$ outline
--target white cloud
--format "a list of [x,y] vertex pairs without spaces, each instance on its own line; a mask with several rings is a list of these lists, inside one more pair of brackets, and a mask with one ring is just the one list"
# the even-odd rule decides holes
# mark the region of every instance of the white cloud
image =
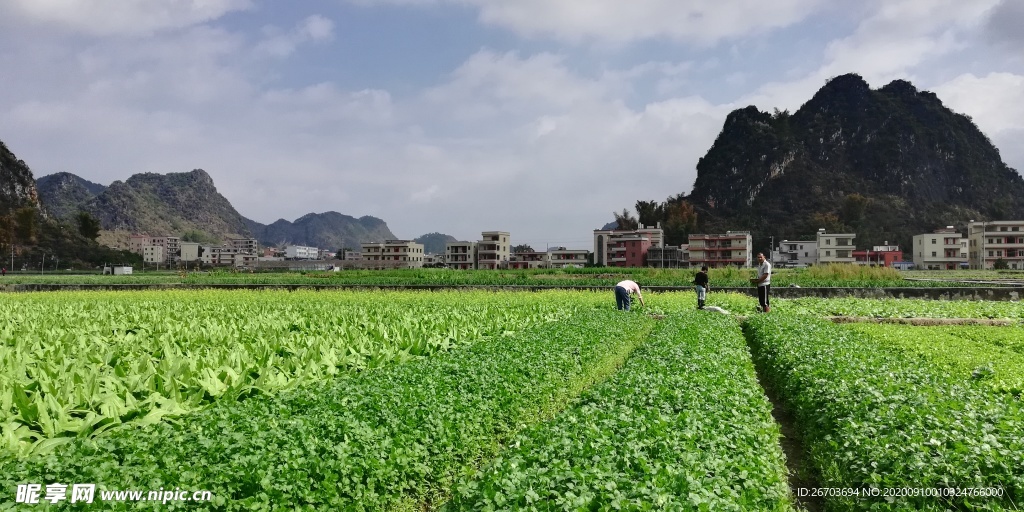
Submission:
[[942,99],[945,105],[955,111],[969,115],[978,126],[993,142],[1000,149],[1004,162],[1024,173],[1024,149],[1020,142],[1024,133],[1024,75],[1002,72],[995,72],[981,77],[969,73],[961,75],[948,82],[934,88],[934,92]]
[[923,84],[914,75],[919,71],[929,72],[928,63],[938,63],[968,45],[967,40],[983,25],[990,10],[999,0],[981,0],[970,2],[955,0],[874,0],[872,7],[851,35],[830,41],[822,53],[822,64],[815,70],[790,80],[768,82],[739,101],[757,105],[762,111],[776,108],[793,110],[809,99],[829,78],[848,73],[857,73],[876,88],[895,79],[907,79],[915,82],[920,88]]
[[276,27],[266,27],[263,31],[269,35],[256,46],[256,52],[280,58],[290,56],[302,44],[309,42],[325,42],[333,39],[334,24],[332,20],[320,15],[314,15],[308,17],[287,33],[280,33]]
[[70,30],[95,35],[136,34],[147,34],[162,30],[182,28],[214,20],[232,11],[250,9],[251,0],[65,0],[6,0],[0,8],[0,18],[61,26]]
[[349,0],[360,5],[389,4],[427,6],[443,3],[468,6],[479,10],[479,17],[482,22],[507,28],[527,37],[547,37],[574,42],[594,40],[621,43],[652,38],[667,38],[673,40],[712,44],[722,39],[741,37],[797,23],[825,4],[824,0],[777,0],[773,2],[754,0],[590,0],[586,1],[572,0]]

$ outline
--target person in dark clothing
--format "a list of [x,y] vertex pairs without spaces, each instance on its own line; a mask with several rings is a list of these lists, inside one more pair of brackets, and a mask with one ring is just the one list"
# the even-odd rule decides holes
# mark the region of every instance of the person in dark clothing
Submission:
[[697,309],[704,309],[706,301],[706,294],[709,289],[708,267],[706,265],[701,267],[701,270],[696,274],[693,282],[695,286],[695,290],[697,294]]

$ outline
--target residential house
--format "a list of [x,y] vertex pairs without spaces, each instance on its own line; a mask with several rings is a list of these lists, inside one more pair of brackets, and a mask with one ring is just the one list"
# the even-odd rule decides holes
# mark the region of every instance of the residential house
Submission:
[[310,260],[319,259],[319,248],[306,246],[289,245],[285,247],[285,258],[293,260]]
[[1024,220],[1003,221],[970,222],[968,226],[969,250],[969,263],[971,269],[992,269],[1000,262],[1005,263],[1007,269],[1024,269]]
[[510,233],[502,231],[485,231],[477,245],[477,268],[484,269],[497,269],[506,265],[509,260],[511,254]]
[[548,268],[550,261],[550,257],[548,252],[528,252],[524,251],[511,254],[508,264],[508,268],[515,269],[525,269]]
[[771,260],[774,265],[780,268],[785,267],[808,266],[815,264],[817,256],[817,241],[796,241],[782,240],[771,256]]
[[582,268],[586,266],[590,255],[590,251],[584,250],[567,249],[564,247],[558,247],[556,248],[551,248],[547,251],[550,268]]
[[855,249],[854,240],[856,235],[851,233],[833,234],[828,234],[823,228],[818,230],[816,235],[817,251],[817,256],[815,264],[822,265],[832,263],[854,263],[855,259],[853,253]]
[[457,242],[449,242],[446,244],[445,261],[447,267],[464,270],[476,268],[477,247],[477,242],[463,241]]
[[969,265],[968,239],[952,226],[946,226],[929,233],[912,236],[912,260],[916,268],[927,270],[955,270]]
[[[635,230],[593,230],[595,266],[614,266],[613,258],[618,258],[617,262],[622,264],[624,248],[617,249],[617,239],[641,237],[649,240],[639,259],[642,267],[647,251],[650,247],[664,247],[664,232],[659,223],[653,227],[645,227]],[[643,244],[636,244],[637,249]]]
[[616,236],[611,238],[612,245],[610,249],[611,253],[609,260],[609,266],[626,267],[640,267],[644,266],[648,251],[651,246],[651,241],[648,236],[637,233],[636,234]]
[[892,267],[895,262],[902,261],[903,254],[898,245],[889,245],[887,240],[884,245],[877,246],[873,246],[871,250],[853,250],[854,264],[863,265]]
[[666,246],[662,247],[649,247],[647,251],[646,266],[660,268],[688,268],[690,264],[689,259],[689,254],[685,246]]
[[424,248],[423,244],[408,240],[387,240],[382,243],[361,243],[361,251],[364,262],[373,262],[370,266],[377,268],[421,268],[424,263]]
[[723,234],[691,234],[688,238],[687,248],[691,268],[706,265],[710,268],[721,268],[733,266],[742,267],[750,267],[752,263],[752,238],[749,231],[728,231]]

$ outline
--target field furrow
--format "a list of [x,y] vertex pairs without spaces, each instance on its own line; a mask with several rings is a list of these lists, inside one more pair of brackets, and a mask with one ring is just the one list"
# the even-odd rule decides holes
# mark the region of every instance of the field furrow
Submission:
[[[785,406],[792,412],[822,487],[861,492],[861,496],[826,496],[828,510],[1006,510],[1024,502],[1024,408],[1020,400],[956,374],[915,354],[893,349],[857,331],[812,317],[774,314],[751,318],[745,326],[760,373],[781,396]],[[999,496],[987,497],[972,495],[998,489]]]
[[553,419],[522,432],[498,459],[476,474],[464,478],[457,485],[449,510],[792,510],[777,425],[773,422],[768,402],[759,386],[743,335],[735,321],[713,313],[694,313],[669,318],[611,379],[583,393],[579,402]]

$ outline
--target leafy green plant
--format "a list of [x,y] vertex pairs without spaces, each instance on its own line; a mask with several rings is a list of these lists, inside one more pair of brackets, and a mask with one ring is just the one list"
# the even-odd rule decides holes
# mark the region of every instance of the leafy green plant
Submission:
[[724,316],[690,312],[666,319],[645,345],[638,349],[614,376],[584,393],[573,407],[515,437],[511,448],[482,470],[460,478],[446,510],[792,510],[777,425],[772,419],[769,404],[759,385],[739,325]]
[[270,395],[258,395],[242,402],[222,401],[193,414],[131,430],[121,428],[93,438],[77,439],[48,453],[23,459],[0,453],[0,488],[11,489],[26,481],[92,482],[103,488],[174,488],[211,490],[217,510],[269,510],[283,506],[306,510],[375,510],[419,507],[442,501],[457,476],[494,455],[517,431],[554,414],[586,388],[608,376],[649,333],[655,322],[644,315],[623,315],[608,307],[577,312],[570,321],[534,326],[511,335],[485,339],[458,350],[361,372],[339,374],[333,379]]
[[780,393],[785,406],[792,411],[802,439],[806,440],[810,462],[817,471],[820,487],[868,489],[936,488],[999,488],[1003,495],[994,497],[950,496],[826,497],[828,510],[1007,510],[1024,501],[1024,407],[1020,400],[977,383],[915,354],[889,348],[861,332],[812,317],[776,314],[750,318],[745,325],[755,361],[763,377]]

